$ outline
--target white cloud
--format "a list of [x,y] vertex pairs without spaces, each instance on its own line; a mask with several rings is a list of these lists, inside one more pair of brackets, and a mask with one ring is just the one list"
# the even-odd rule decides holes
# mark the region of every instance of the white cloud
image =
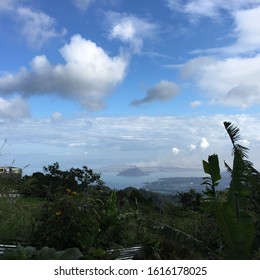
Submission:
[[111,29],[109,35],[109,39],[118,39],[125,43],[129,43],[132,47],[134,52],[140,52],[143,45],[145,39],[155,39],[156,35],[158,31],[158,26],[154,23],[142,18],[133,15],[123,14],[112,12],[108,12],[107,17],[108,21],[111,26]]
[[205,137],[203,137],[196,143],[198,144],[192,144],[188,145],[188,151],[192,152],[195,151],[203,151],[207,149],[207,147],[208,149],[210,145],[208,141]]
[[65,64],[53,65],[49,62],[45,56],[38,56],[33,59],[31,63],[31,72],[24,68],[15,74],[6,74],[0,77],[0,92],[5,95],[15,93],[19,93],[25,96],[37,95],[49,93],[54,93],[62,97],[76,100],[83,106],[91,110],[99,110],[104,106],[103,99],[115,88],[117,84],[123,80],[128,63],[128,59],[121,54],[115,57],[109,57],[104,50],[91,41],[84,39],[80,35],[76,35],[71,38],[71,42],[60,49],[60,52],[65,61]]
[[258,52],[260,51],[260,27],[258,23],[258,19],[260,18],[260,6],[255,8],[244,10],[240,10],[232,13],[232,19],[234,22],[234,27],[231,34],[228,35],[235,38],[235,42],[231,45],[217,48],[213,48],[204,50],[202,49],[193,51],[190,53],[197,54],[205,53],[210,54],[223,54],[233,56],[240,54],[244,54]]
[[0,12],[3,12],[19,25],[19,29],[22,36],[28,43],[31,47],[36,48],[40,47],[50,39],[62,36],[66,34],[66,30],[64,29],[59,33],[55,28],[56,23],[55,19],[43,12],[32,8],[24,4],[20,1],[14,0],[3,0],[0,4]]
[[69,142],[68,147],[80,147],[84,146],[85,148],[86,144],[87,143],[82,142],[79,142],[75,143],[70,143]]
[[198,107],[202,105],[203,102],[200,100],[196,100],[192,102],[191,101],[190,106],[193,108]]
[[234,17],[236,25],[235,30],[234,30],[238,39],[236,43],[232,46],[223,49],[231,54],[243,52],[260,51],[260,27],[258,23],[260,16],[260,7],[256,8],[234,12]]
[[15,97],[11,99],[5,99],[0,97],[0,118],[7,119],[13,119],[20,118],[29,117],[30,113],[29,107],[27,103],[25,101],[18,97]]
[[146,97],[142,98],[143,99],[133,100],[131,104],[135,106],[138,105],[145,103],[149,103],[155,101],[166,101],[171,99],[176,96],[179,91],[179,87],[176,83],[163,80],[162,80],[151,88],[146,92]]
[[207,139],[203,137],[202,137],[198,144],[201,149],[203,150],[207,149],[210,145]]
[[219,18],[222,10],[226,10],[227,11],[232,12],[236,11],[240,9],[254,7],[259,4],[260,4],[260,0],[228,0],[230,1],[222,0],[190,0],[186,1],[176,0],[167,0],[167,5],[171,10],[180,12],[188,14],[194,17],[208,17]]
[[180,153],[180,149],[179,149],[176,147],[175,146],[172,150],[173,155],[176,155]]
[[57,112],[53,112],[55,113],[52,113],[51,118],[52,121],[58,121],[62,119],[63,118],[61,113]]
[[181,71],[183,78],[189,78],[194,80],[200,90],[206,97],[210,99],[210,102],[232,107],[245,108],[249,107],[255,104],[260,104],[260,81],[259,77],[260,67],[260,55],[253,57],[238,58],[240,57],[223,59],[203,58],[203,57],[194,59],[187,62],[183,67]]
[[[12,147],[10,151],[11,159],[16,158],[17,165],[22,166],[30,163],[32,168],[38,167],[39,172],[43,165],[50,164],[57,161],[67,168],[72,167],[79,167],[86,164],[86,156],[84,152],[88,151],[87,160],[89,167],[117,164],[131,164],[141,162],[145,165],[192,167],[202,168],[202,159],[207,159],[208,155],[215,153],[219,154],[220,163],[223,168],[223,161],[232,162],[232,145],[223,126],[223,121],[228,120],[240,128],[242,138],[250,142],[250,149],[249,158],[259,169],[260,165],[260,137],[259,132],[260,128],[259,115],[217,115],[207,116],[143,116],[121,117],[99,117],[62,119],[58,122],[47,123],[45,120],[21,119],[11,123],[1,122],[1,135],[8,140]],[[174,146],[181,151],[177,156],[173,156],[172,152],[168,152],[174,140]],[[70,155],[65,155],[67,151]]]
[[[231,1],[213,1],[214,10],[219,11],[223,9],[229,10],[234,20],[234,25],[233,34],[235,38],[235,43],[229,46],[197,51],[194,52],[215,54],[215,58],[210,56],[198,57],[186,62],[180,70],[181,76],[195,81],[202,95],[209,99],[210,103],[239,108],[244,109],[256,104],[260,104],[260,81],[259,77],[260,67],[260,30],[258,20],[260,17],[260,7],[254,7],[254,4],[260,3],[260,1],[241,1],[235,2]],[[223,58],[217,58],[216,54],[221,54]],[[198,3],[195,0],[188,3]],[[238,9],[248,7],[243,11]]]
[[21,28],[21,32],[23,36],[28,42],[30,46],[38,48],[50,39],[53,38],[62,36],[66,34],[65,28],[62,32],[57,32],[55,29],[55,20],[48,15],[40,11],[35,11],[30,8],[26,7],[18,7],[16,10],[17,18],[22,24]]
[[205,57],[198,57],[190,60],[183,64],[180,70],[181,76],[183,78],[190,78],[194,79],[200,76],[200,72],[202,71],[210,65],[214,64],[216,61],[217,60],[212,57],[208,56],[203,56]]

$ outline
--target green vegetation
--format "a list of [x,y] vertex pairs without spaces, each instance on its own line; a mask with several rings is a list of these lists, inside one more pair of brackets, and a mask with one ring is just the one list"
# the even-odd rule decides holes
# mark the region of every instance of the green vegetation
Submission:
[[232,166],[225,164],[231,176],[230,188],[223,190],[218,190],[221,177],[218,155],[214,154],[209,156],[207,161],[203,160],[202,165],[206,175],[203,179],[204,192],[200,193],[194,189],[174,195],[165,195],[131,187],[121,190],[115,191],[104,185],[100,175],[85,166],[81,168],[72,168],[68,171],[61,171],[58,162],[43,168],[43,172],[38,172],[14,181],[7,178],[0,178],[0,244],[19,244],[16,249],[7,249],[0,257],[2,259],[114,259],[118,257],[118,249],[139,245],[143,248],[142,259],[258,259],[260,255],[260,180],[259,173],[248,159],[248,149],[239,144],[240,137],[239,129],[225,121],[224,126],[230,138],[233,149],[233,162]]

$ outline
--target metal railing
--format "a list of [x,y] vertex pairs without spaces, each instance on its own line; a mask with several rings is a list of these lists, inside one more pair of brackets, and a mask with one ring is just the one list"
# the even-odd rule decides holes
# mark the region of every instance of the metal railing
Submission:
[[127,248],[117,249],[112,249],[107,252],[111,254],[115,254],[119,255],[115,258],[118,260],[129,260],[138,259],[142,258],[143,254],[143,249],[142,245],[138,245],[131,247]]
[[8,249],[16,249],[17,247],[17,245],[12,245],[0,244],[0,255],[4,254],[4,251]]

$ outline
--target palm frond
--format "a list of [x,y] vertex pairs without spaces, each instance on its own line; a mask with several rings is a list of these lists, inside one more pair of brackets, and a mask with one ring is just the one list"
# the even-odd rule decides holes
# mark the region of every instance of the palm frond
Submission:
[[233,144],[234,145],[235,145],[237,141],[241,140],[240,133],[240,132],[239,128],[235,126],[230,122],[225,121],[224,124],[225,127],[227,132],[228,133]]
[[249,149],[246,147],[239,144],[235,144],[235,148],[234,146],[235,152],[239,153],[242,158],[249,158],[248,153]]
[[227,170],[227,172],[231,174],[232,175],[233,170],[232,169],[226,162],[225,160],[224,163],[224,164]]
[[236,157],[240,157],[241,159],[248,158],[248,154],[249,150],[248,148],[238,143],[239,140],[241,140],[240,132],[239,128],[235,126],[230,122],[225,121],[224,124],[225,127],[228,134],[233,145],[233,152],[232,154]]

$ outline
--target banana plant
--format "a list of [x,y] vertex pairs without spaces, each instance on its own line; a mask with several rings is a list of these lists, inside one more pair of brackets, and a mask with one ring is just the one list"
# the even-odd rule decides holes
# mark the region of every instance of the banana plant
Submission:
[[220,169],[219,164],[218,155],[214,154],[208,157],[208,162],[204,160],[202,161],[203,165],[204,172],[210,176],[208,176],[203,178],[204,182],[201,184],[206,186],[206,191],[203,193],[207,196],[215,199],[216,197],[216,187],[218,186],[219,182],[218,182],[221,178]]
[[[249,158],[248,154],[249,150],[248,148],[241,145],[239,141],[241,140],[240,134],[240,130],[231,123],[226,121],[224,124],[226,130],[229,136],[233,146],[233,165],[232,169],[225,161],[225,165],[231,176],[230,191],[229,200],[232,205],[233,209],[236,213],[237,218],[244,227],[245,232],[249,235],[251,230],[251,236],[254,231],[254,236],[253,241],[252,250],[257,250],[260,245],[260,221],[259,217],[260,213],[260,173],[254,168],[253,163],[248,160]],[[251,215],[249,215],[249,210],[251,211]]]
[[232,169],[225,161],[225,166],[226,166],[231,175],[231,180],[227,198],[225,201],[220,200],[215,188],[221,178],[218,158],[215,154],[208,157],[208,162],[203,161],[204,172],[211,176],[204,178],[204,182],[202,184],[206,185],[206,191],[205,193],[207,198],[206,202],[208,205],[210,197],[210,213],[215,216],[218,226],[224,238],[225,243],[228,249],[228,253],[227,258],[232,259],[249,259],[252,255],[252,248],[255,232],[254,224],[252,218],[247,211],[250,201],[249,203],[250,186],[253,181],[253,174],[256,174],[256,170],[253,168],[253,164],[248,160],[248,149],[240,144],[239,143],[240,138],[239,129],[231,124],[230,122],[224,122],[225,128],[231,140],[233,147],[233,165]]
[[[228,171],[231,175],[230,190],[229,200],[232,202],[232,206],[236,213],[237,219],[240,219],[240,215],[243,210],[241,207],[245,207],[248,202],[249,197],[250,193],[250,181],[251,175],[253,171],[253,165],[248,159],[248,154],[249,148],[245,147],[238,143],[241,139],[240,134],[240,130],[229,122],[224,122],[225,128],[229,136],[233,146],[233,165],[232,169],[225,161],[225,165]],[[245,205],[241,205],[241,201],[243,204]]]

